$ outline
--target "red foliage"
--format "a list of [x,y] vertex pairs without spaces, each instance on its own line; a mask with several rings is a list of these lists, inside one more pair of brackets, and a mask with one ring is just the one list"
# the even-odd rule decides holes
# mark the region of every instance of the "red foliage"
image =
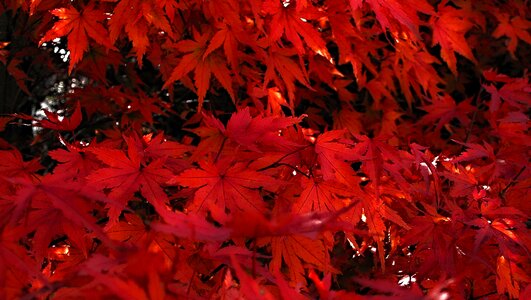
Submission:
[[[531,290],[530,189],[531,185],[529,121],[531,86],[526,68],[531,57],[530,12],[527,1],[333,0],[188,0],[50,1],[10,0],[0,3],[0,24],[7,26],[9,34],[0,33],[0,64],[18,88],[43,114],[9,110],[0,119],[0,287],[0,299],[26,298],[221,299],[437,299],[530,298]],[[29,141],[8,133],[28,121],[33,130]]]

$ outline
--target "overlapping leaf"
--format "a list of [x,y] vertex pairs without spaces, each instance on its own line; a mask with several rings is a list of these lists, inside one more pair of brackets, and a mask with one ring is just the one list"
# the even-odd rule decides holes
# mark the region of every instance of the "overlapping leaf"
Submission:
[[114,48],[112,43],[108,36],[107,30],[101,24],[105,17],[104,13],[96,8],[93,2],[79,11],[75,7],[70,6],[53,10],[51,13],[60,19],[40,40],[40,44],[58,38],[66,36],[68,40],[68,48],[70,52],[70,57],[69,72],[72,72],[75,65],[82,59],[83,55],[89,48],[89,37],[98,43],[104,46],[108,49]]

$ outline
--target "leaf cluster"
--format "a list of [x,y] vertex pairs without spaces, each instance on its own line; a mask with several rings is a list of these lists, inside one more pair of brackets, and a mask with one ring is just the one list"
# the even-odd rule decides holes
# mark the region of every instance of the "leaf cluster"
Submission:
[[0,298],[51,299],[111,298],[136,299],[481,299],[489,297],[531,299],[529,215],[529,192],[531,185],[529,122],[531,87],[527,68],[531,65],[530,11],[526,1],[316,0],[131,0],[109,1],[87,0],[6,0],[0,7]]

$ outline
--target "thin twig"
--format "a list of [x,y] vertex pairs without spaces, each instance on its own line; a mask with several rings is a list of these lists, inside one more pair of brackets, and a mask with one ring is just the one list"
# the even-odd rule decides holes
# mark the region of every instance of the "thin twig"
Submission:
[[[477,116],[479,109],[480,111],[480,106],[483,102],[480,98],[481,93],[482,89],[481,88],[476,97],[476,108],[474,111],[469,128],[468,127],[467,131],[464,142],[465,145],[467,143],[473,129]],[[463,151],[465,146],[463,144]]]
[[491,291],[493,292],[489,292],[482,295],[471,298],[474,300],[479,299],[484,299],[482,298],[487,297],[489,296],[497,293],[497,291]]
[[510,183],[499,193],[499,196],[503,199],[505,199],[505,194],[509,188],[515,184],[516,184],[517,180],[522,173],[523,173],[527,166],[523,166],[519,172],[512,178]]

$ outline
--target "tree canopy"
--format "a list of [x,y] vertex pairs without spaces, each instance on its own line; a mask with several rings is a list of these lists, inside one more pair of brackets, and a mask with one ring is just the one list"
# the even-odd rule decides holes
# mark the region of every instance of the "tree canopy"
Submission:
[[173,299],[531,299],[530,235],[531,141],[529,137],[531,42],[529,1],[427,0],[3,0],[0,9],[0,299],[78,299],[82,298]]

